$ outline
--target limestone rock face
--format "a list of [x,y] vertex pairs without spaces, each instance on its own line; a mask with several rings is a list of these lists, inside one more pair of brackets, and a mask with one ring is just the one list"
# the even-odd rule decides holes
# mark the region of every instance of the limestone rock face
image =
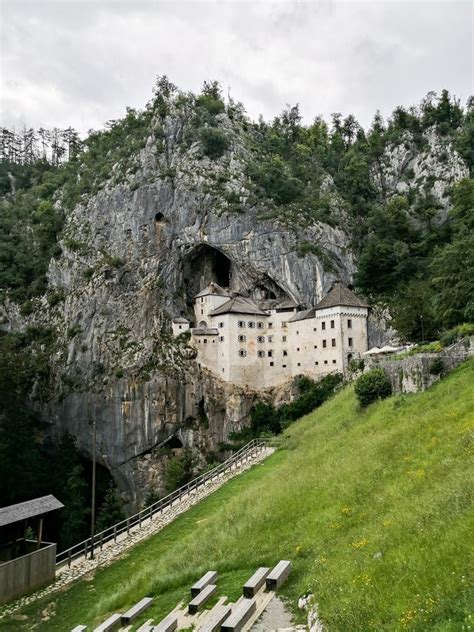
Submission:
[[[140,505],[150,485],[159,487],[162,481],[163,448],[167,445],[192,447],[201,460],[211,459],[230,434],[249,423],[249,411],[257,396],[255,392],[229,385],[199,369],[185,339],[171,337],[171,318],[182,315],[192,319],[192,297],[212,280],[254,298],[291,298],[302,306],[313,304],[327,292],[335,280],[350,284],[355,270],[349,235],[345,230],[344,209],[334,192],[331,205],[339,215],[339,229],[320,222],[296,224],[269,218],[265,208],[254,201],[242,162],[246,150],[237,124],[222,114],[216,117],[231,140],[231,150],[215,161],[201,155],[198,144],[183,144],[186,120],[172,113],[165,118],[152,121],[149,137],[120,183],[113,183],[118,164],[103,188],[77,205],[67,216],[61,243],[62,255],[49,263],[49,291],[64,298],[49,305],[44,297],[36,302],[33,320],[57,330],[56,351],[52,358],[54,394],[45,413],[53,435],[71,431],[84,454],[91,455],[91,419],[96,421],[99,461],[109,468],[133,507]],[[439,148],[434,138],[425,154],[414,151],[410,141],[385,155],[373,179],[380,190],[392,194],[404,191],[403,171],[410,167],[423,178],[439,167],[440,160],[431,161],[430,152],[449,152],[442,181],[460,177],[466,169],[451,150]],[[285,385],[266,395],[275,401],[285,401],[292,389]],[[17,311],[11,309],[11,327],[22,328]],[[328,175],[323,184],[324,192],[332,192],[334,184]],[[239,199],[238,209],[229,201]]]
[[[260,217],[261,209],[244,204],[241,213],[226,210],[221,194],[209,193],[209,182],[214,182],[222,170],[235,175],[232,186],[238,188],[245,200],[245,187],[237,154],[215,162],[180,151],[176,144],[181,132],[178,121],[169,120],[164,123],[166,152],[157,153],[151,136],[140,154],[139,169],[122,185],[107,187],[76,208],[66,219],[61,257],[50,262],[49,290],[63,293],[66,299],[51,309],[44,301],[37,317],[58,328],[60,348],[53,361],[57,394],[48,412],[54,435],[67,430],[77,437],[80,449],[87,455],[91,450],[90,419],[96,418],[99,460],[108,467],[134,504],[138,504],[160,464],[159,446],[175,435],[184,446],[194,447],[203,458],[228,440],[229,434],[249,422],[249,410],[257,394],[227,384],[199,370],[185,341],[172,339],[170,319],[181,314],[191,318],[192,296],[213,280],[250,296],[289,297],[302,304],[310,304],[325,293],[337,277],[349,283],[355,268],[345,232],[320,223],[300,230]],[[318,243],[333,256],[334,265],[328,271],[314,253],[300,254],[300,242]],[[278,399],[284,398],[279,388]]]

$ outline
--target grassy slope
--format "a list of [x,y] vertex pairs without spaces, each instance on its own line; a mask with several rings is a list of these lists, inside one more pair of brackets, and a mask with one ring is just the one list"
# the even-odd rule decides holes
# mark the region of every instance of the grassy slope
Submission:
[[472,593],[468,592],[473,520],[469,492],[471,483],[469,458],[474,426],[474,361],[468,362],[425,394],[395,397],[359,412],[351,387],[344,390],[317,411],[296,423],[284,435],[281,449],[261,465],[234,480],[151,539],[135,547],[123,560],[97,573],[92,581],[80,581],[46,608],[46,601],[23,609],[27,621],[0,621],[1,630],[32,629],[45,610],[56,613],[33,629],[68,630],[75,624],[99,622],[109,612],[127,607],[146,594],[158,596],[151,615],[163,615],[187,594],[188,587],[200,574],[211,568],[220,570],[220,592],[235,598],[243,581],[259,565],[271,565],[282,557],[294,560],[294,573],[282,593],[294,603],[298,596],[309,589],[316,594],[322,618],[330,630],[468,630]]

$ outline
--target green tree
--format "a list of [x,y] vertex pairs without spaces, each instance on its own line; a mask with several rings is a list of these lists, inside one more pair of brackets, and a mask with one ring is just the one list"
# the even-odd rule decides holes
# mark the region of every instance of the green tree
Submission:
[[468,322],[474,320],[474,180],[464,179],[455,186],[453,197],[454,205],[450,213],[452,224],[452,238],[450,243],[436,250],[431,266],[431,270],[433,277],[435,311],[439,319],[446,329],[464,321]]
[[365,407],[377,400],[386,398],[391,395],[392,392],[391,383],[384,371],[380,368],[374,368],[361,376],[356,380],[355,387],[355,392],[361,406]]
[[68,548],[79,542],[87,536],[88,530],[88,519],[90,515],[90,508],[86,506],[87,490],[87,484],[84,478],[84,472],[81,465],[76,465],[68,474],[66,482],[64,503],[65,507],[62,511],[62,522],[60,530],[60,538],[63,548]]
[[95,532],[98,533],[106,529],[123,520],[125,517],[123,506],[123,502],[119,496],[114,485],[110,484],[105,496],[104,500],[99,509],[96,524]]

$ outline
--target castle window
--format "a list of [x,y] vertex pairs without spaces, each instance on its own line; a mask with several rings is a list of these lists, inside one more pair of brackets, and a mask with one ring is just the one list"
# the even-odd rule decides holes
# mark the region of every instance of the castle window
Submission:
[[352,321],[353,320],[349,319],[347,321],[347,326],[348,328],[352,328]]
[[241,342],[246,342],[246,336],[244,335],[239,335],[238,337],[238,341]]
[[224,342],[224,336],[220,336],[219,340],[221,341],[219,342]]
[[268,328],[272,328],[273,327],[273,323],[271,322],[268,323]]
[[271,343],[272,341],[273,343],[273,336],[271,335],[269,336],[267,336],[267,342]]
[[296,334],[299,335],[299,331],[296,331]]
[[251,328],[255,328],[255,322],[253,321],[249,321],[248,323],[248,327]]
[[315,365],[317,366],[319,364],[318,361],[315,361]]
[[224,322],[219,322],[218,325],[219,328],[223,328],[224,326]]
[[301,363],[297,363],[297,366],[301,366]]
[[288,354],[287,350],[283,350],[283,356],[287,356]]
[[336,364],[336,360],[335,359],[331,362],[334,364]]
[[331,341],[331,345],[332,347],[336,347],[336,339],[333,338]]
[[182,329],[182,325],[179,325],[179,329],[181,330]]
[[325,330],[326,328],[326,324],[323,320],[322,325],[322,330]]
[[285,328],[287,327],[287,323],[286,321],[282,321],[281,326],[283,327],[281,328]]
[[273,357],[273,350],[268,350],[268,357]]
[[205,345],[207,343],[207,339],[205,339],[203,341]]
[[286,342],[287,341],[287,337],[286,336],[282,336],[282,342]]
[[202,308],[201,310],[201,315],[205,314],[204,313],[204,311]]
[[351,347],[353,346],[353,341],[352,337],[349,337],[348,340],[348,346]]
[[258,321],[257,324],[257,328],[262,329],[264,328],[264,323],[262,321]]
[[300,348],[297,348],[297,351],[300,351]]
[[331,320],[330,323],[331,329],[334,329],[335,325],[335,321],[333,320]]
[[317,349],[317,345],[314,345],[314,349]]
[[204,301],[204,297],[201,298],[201,303],[205,302]]
[[258,336],[257,338],[257,342],[260,343],[264,343],[265,341],[265,337],[263,336]]
[[325,340],[321,341],[323,342],[323,348],[326,348],[327,346],[327,341]]
[[286,368],[288,366],[283,364],[282,367],[282,368]]
[[272,361],[268,364],[272,367],[274,366],[274,362]]
[[238,351],[238,355],[241,357],[246,357],[247,355],[247,351],[245,349],[241,349]]
[[238,321],[238,327],[243,328],[245,327],[245,321]]
[[327,365],[328,363],[328,361],[326,360],[324,360],[324,364]]
[[265,351],[261,350],[260,349],[257,353],[258,357],[265,357]]
[[313,329],[313,332],[316,332],[317,330],[317,329],[315,326]]

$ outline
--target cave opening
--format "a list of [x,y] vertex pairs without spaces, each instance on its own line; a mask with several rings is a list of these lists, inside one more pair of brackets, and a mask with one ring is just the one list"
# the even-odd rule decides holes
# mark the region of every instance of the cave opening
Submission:
[[179,437],[175,435],[174,435],[168,439],[162,446],[171,449],[179,449],[184,448],[183,443]]
[[164,220],[164,216],[163,213],[159,212],[158,211],[155,215],[155,222],[158,223],[163,221]]
[[183,269],[183,277],[186,293],[188,305],[192,305],[193,297],[213,281],[224,288],[229,288],[232,281],[232,262],[226,255],[217,249],[205,244],[201,244],[185,259]]

